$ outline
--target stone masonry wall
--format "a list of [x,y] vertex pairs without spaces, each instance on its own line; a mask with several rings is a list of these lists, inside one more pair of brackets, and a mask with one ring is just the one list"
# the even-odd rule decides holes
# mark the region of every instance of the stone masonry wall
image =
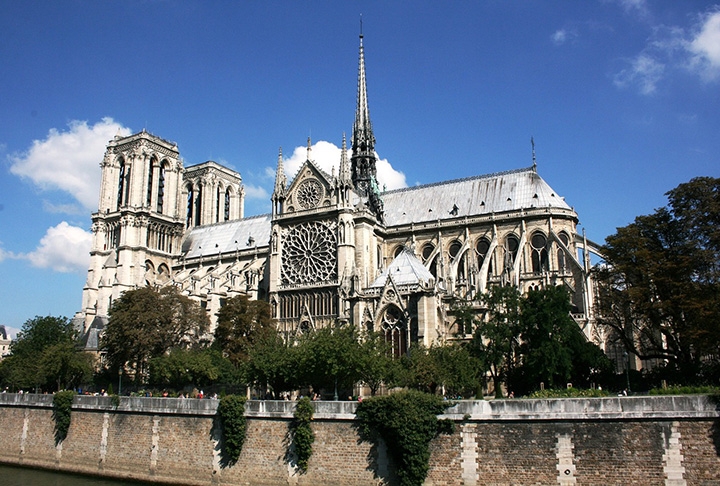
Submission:
[[[55,445],[52,396],[0,394],[0,463],[5,463],[170,484],[205,485],[370,485],[395,483],[394,466],[383,443],[373,444],[360,441],[353,423],[356,402],[315,402],[315,416],[312,426],[316,438],[307,473],[298,475],[288,432],[294,406],[293,402],[251,401],[245,406],[248,419],[247,439],[237,464],[224,468],[220,461],[221,434],[216,419],[217,400],[123,398],[117,410],[106,397],[76,397],[67,439]],[[597,399],[460,401],[442,417],[456,421],[455,433],[438,436],[431,444],[430,471],[425,485],[615,485],[720,486],[720,408],[707,397],[628,397]]]

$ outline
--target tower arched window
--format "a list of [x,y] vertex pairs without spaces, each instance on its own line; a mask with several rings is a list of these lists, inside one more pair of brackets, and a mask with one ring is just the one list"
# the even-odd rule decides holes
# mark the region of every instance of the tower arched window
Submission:
[[194,203],[194,191],[192,186],[187,186],[187,200],[186,223],[186,227],[190,227],[193,223]]
[[163,162],[159,167],[158,183],[157,200],[157,212],[162,214],[164,209],[165,181],[165,174],[166,166]]
[[150,161],[148,171],[147,193],[146,196],[146,206],[150,208],[152,207],[152,202],[153,180],[154,166],[158,161],[153,157]]
[[122,205],[124,192],[125,179],[125,175],[126,167],[123,159],[120,159],[119,164],[119,177],[118,182],[117,205],[118,211]]
[[198,227],[201,223],[202,203],[203,194],[202,185],[198,185],[197,194],[195,198],[194,217],[194,225]]
[[532,253],[532,269],[534,273],[540,273],[549,269],[548,264],[547,239],[544,234],[540,232],[537,232],[532,235],[531,241]]
[[130,193],[131,168],[132,167],[127,167],[126,170],[124,185],[123,205],[129,205]]
[[216,223],[220,221],[220,212],[222,195],[222,191],[220,186],[218,186],[216,191],[215,198],[215,221]]
[[229,221],[230,219],[230,205],[231,197],[230,188],[227,188],[224,195],[224,221]]

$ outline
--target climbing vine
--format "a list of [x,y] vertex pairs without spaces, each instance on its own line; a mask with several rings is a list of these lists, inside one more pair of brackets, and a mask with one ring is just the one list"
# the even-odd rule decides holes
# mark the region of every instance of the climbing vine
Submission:
[[398,477],[401,486],[417,486],[423,484],[428,473],[430,453],[429,444],[439,433],[453,433],[455,424],[449,420],[438,421],[437,416],[453,404],[437,396],[413,390],[408,390],[391,395],[366,399],[359,404],[356,413],[361,437],[365,440],[374,440],[379,437],[386,443],[388,452],[396,464]]
[[221,453],[223,461],[226,465],[232,465],[236,463],[240,455],[246,435],[245,397],[237,395],[227,395],[221,399],[218,408],[218,415],[220,420],[222,431],[222,448]]
[[308,461],[312,454],[312,447],[315,437],[310,424],[313,418],[314,410],[311,402],[308,397],[303,397],[298,402],[295,409],[293,422],[291,424],[291,430],[295,452],[297,456],[297,466],[302,472],[306,472],[308,467]]
[[67,436],[69,430],[71,419],[71,409],[75,393],[72,391],[63,391],[55,393],[53,397],[53,412],[52,416],[55,423],[55,441],[56,445],[63,441]]

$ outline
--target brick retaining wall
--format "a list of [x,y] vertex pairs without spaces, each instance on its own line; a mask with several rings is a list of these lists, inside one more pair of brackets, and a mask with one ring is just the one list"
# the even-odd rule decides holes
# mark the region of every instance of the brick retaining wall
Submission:
[[[394,481],[393,466],[383,445],[361,442],[353,425],[356,402],[315,402],[315,418],[312,425],[316,438],[307,474],[298,475],[291,462],[288,429],[295,403],[278,401],[252,401],[245,404],[248,421],[247,437],[240,459],[233,467],[223,468],[220,463],[215,400],[124,397],[116,410],[108,397],[75,396],[71,425],[66,439],[57,447],[54,442],[54,423],[52,417],[52,396],[0,394],[0,462],[4,463],[171,484],[204,485],[371,485]],[[705,396],[675,397],[627,397],[592,399],[460,401],[442,417],[456,421],[456,433],[437,437],[431,445],[430,470],[426,485],[615,485],[720,486],[720,406]]]

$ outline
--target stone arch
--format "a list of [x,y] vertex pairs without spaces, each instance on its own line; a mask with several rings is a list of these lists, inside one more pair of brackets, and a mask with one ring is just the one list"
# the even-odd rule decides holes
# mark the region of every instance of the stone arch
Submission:
[[155,266],[151,260],[145,260],[145,273],[144,278],[146,286],[152,286],[156,284],[156,279]]

